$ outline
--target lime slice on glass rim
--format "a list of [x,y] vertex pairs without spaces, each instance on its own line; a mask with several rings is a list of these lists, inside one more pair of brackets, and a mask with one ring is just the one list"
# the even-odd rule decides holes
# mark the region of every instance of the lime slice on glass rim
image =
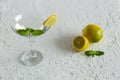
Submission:
[[57,15],[53,14],[47,18],[43,23],[43,26],[48,28],[53,27],[56,23],[57,19]]

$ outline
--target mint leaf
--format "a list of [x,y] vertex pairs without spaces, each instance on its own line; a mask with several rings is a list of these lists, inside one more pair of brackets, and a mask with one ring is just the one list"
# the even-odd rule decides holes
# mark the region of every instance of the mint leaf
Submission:
[[16,31],[19,35],[25,36],[29,35],[29,31],[24,29],[21,29]]
[[33,36],[38,36],[44,33],[42,30],[32,30],[31,33]]
[[95,53],[93,50],[89,50],[85,52],[85,55],[94,57]]
[[26,30],[30,32],[32,29],[30,28],[26,28]]
[[96,55],[95,53],[96,56],[100,56],[104,54],[104,52],[100,51],[96,51]]
[[105,53],[101,51],[97,51],[89,50],[87,52],[86,50],[84,54],[87,56],[92,56],[93,58],[96,54],[96,56],[100,56],[104,54]]

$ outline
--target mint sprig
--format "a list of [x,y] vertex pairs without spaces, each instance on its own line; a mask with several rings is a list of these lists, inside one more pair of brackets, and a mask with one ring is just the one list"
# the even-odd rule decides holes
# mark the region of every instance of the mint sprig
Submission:
[[85,51],[85,55],[88,56],[92,56],[92,57],[96,56],[100,56],[104,54],[104,52],[103,51],[99,51],[87,50],[89,51]]
[[20,35],[25,36],[33,35],[34,36],[38,36],[44,33],[44,31],[37,29],[28,28],[24,29],[20,29],[15,31]]

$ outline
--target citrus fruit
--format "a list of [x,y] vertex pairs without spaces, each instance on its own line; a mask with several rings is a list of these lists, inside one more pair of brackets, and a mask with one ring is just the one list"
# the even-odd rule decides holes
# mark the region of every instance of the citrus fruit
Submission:
[[57,19],[57,15],[53,14],[47,18],[43,23],[44,27],[51,27],[55,25]]
[[86,26],[82,31],[83,37],[84,35],[87,39],[88,37],[89,42],[94,43],[98,42],[102,39],[103,35],[103,31],[102,30],[98,25],[94,24],[90,24]]
[[87,49],[89,45],[89,43],[88,39],[84,36],[77,36],[73,41],[72,43],[73,47],[76,51],[83,51]]

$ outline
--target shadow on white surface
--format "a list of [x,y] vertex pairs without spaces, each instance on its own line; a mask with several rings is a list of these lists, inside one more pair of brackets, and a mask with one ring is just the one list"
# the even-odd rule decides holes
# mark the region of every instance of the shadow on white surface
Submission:
[[63,35],[65,36],[61,36],[61,37],[56,39],[56,45],[57,49],[67,54],[73,53],[72,42],[72,41],[74,38],[74,36],[70,35]]

